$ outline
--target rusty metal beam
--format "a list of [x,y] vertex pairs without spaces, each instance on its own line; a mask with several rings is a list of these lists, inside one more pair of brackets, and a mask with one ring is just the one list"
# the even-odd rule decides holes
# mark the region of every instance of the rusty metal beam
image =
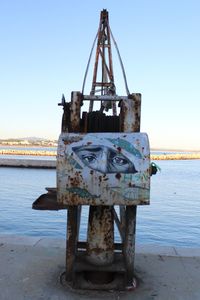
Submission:
[[[101,95],[108,94],[115,95],[116,91],[115,90],[114,78],[113,69],[112,59],[111,42],[110,34],[109,19],[109,15],[107,10],[103,10],[100,15],[100,20],[99,24],[97,44],[95,60],[93,75],[92,85],[90,95],[96,95],[94,94],[100,91],[95,88],[101,86],[100,92]],[[101,66],[101,70],[99,75],[101,75],[101,83],[97,82],[98,70],[98,66]],[[93,111],[93,99],[90,99],[89,112]],[[115,103],[110,106],[113,107],[113,113],[115,116],[116,112]],[[104,109],[105,105],[102,105],[102,109]]]
[[71,206],[68,208],[67,221],[67,235],[66,254],[66,274],[65,272],[66,281],[71,281],[73,280],[74,270],[74,265],[76,256],[77,246],[79,228],[79,218],[80,216],[79,211],[79,207],[77,206]]
[[122,242],[124,242],[125,234],[126,218],[126,213],[125,215],[126,210],[126,206],[124,205],[120,205],[119,207],[120,213],[119,211],[120,215],[120,220],[121,230],[123,233],[123,238]]
[[137,206],[127,206],[126,209],[126,218],[125,237],[123,248],[123,250],[127,272],[127,285],[132,285],[134,276],[134,266],[135,246],[135,242],[136,222],[136,218]]
[[115,206],[112,206],[113,212],[114,220],[119,232],[122,242],[123,243],[125,235],[124,229],[122,224],[119,219],[114,207]]
[[105,95],[95,95],[97,96],[93,95],[82,95],[83,100],[87,100],[91,101],[89,100],[98,101],[118,101],[125,100],[125,101],[129,99],[128,96],[121,96]]
[[140,127],[141,107],[141,94],[137,93],[138,94],[133,94],[129,95],[129,98],[121,102],[121,110],[120,115],[121,131],[124,132],[138,132],[140,131]]
[[79,92],[72,92],[71,98],[70,115],[70,125],[71,123],[70,130],[73,132],[79,132],[80,130],[80,110],[82,98],[81,97],[81,93]]

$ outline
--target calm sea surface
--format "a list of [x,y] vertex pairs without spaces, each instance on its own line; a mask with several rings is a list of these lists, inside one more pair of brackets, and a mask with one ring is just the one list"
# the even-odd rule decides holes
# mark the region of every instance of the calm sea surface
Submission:
[[[162,170],[151,178],[151,206],[139,206],[137,214],[137,243],[190,247],[200,247],[200,160],[179,160],[175,161],[160,161],[156,162]],[[51,212],[45,211],[35,211],[31,209],[32,203],[39,195],[45,192],[45,187],[55,187],[56,183],[56,170],[5,168],[0,167],[0,234],[12,234],[32,236],[44,236],[60,238],[65,238],[66,232],[66,211]],[[87,227],[87,219],[88,207],[84,207],[81,225],[80,238],[85,240]],[[115,238],[119,242],[119,236],[116,231]]]

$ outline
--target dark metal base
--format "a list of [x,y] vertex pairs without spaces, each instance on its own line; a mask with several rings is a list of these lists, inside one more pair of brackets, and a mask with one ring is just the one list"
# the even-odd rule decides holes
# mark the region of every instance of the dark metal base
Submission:
[[70,286],[70,288],[84,290],[102,290],[106,291],[113,290],[123,291],[128,290],[134,290],[136,287],[136,280],[134,277],[132,280],[133,284],[128,285],[127,280],[127,272],[124,261],[122,253],[115,253],[113,263],[105,266],[96,266],[89,263],[88,262],[85,255],[87,253],[84,251],[78,253],[75,260],[72,281],[66,281],[66,272],[62,273],[61,277],[61,281],[62,285],[66,286]]
[[124,274],[116,273],[114,274],[113,279],[111,282],[107,283],[94,283],[89,280],[87,280],[87,276],[86,272],[84,272],[76,273],[76,281],[66,281],[66,272],[63,272],[60,276],[60,281],[62,285],[63,286],[75,292],[84,290],[93,291],[97,290],[98,291],[118,291],[122,292],[129,291],[134,291],[138,286],[138,280],[135,276],[133,279],[131,285],[126,285],[125,283]]
[[81,289],[79,290],[100,290],[104,291],[115,290],[122,291],[126,290],[124,283],[123,285],[124,279],[124,278],[123,274],[115,274],[113,279],[111,282],[107,283],[102,283],[100,284],[94,283],[89,280],[87,280],[87,276],[85,272],[76,273],[76,281],[71,282],[67,281],[66,280],[66,272],[62,273],[60,277],[60,281],[63,286],[68,287],[75,290]]

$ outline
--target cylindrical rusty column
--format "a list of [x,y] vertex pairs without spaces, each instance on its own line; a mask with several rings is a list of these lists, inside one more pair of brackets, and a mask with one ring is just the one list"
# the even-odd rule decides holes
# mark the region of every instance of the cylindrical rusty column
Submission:
[[88,227],[87,244],[87,261],[93,264],[98,266],[105,265],[109,264],[113,262],[114,254],[114,221],[113,214],[111,206],[90,206],[89,217]]

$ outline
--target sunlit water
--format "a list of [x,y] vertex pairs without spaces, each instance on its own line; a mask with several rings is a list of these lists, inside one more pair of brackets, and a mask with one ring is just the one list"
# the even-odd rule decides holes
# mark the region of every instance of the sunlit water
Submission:
[[[159,161],[158,164],[161,168],[161,172],[151,178],[151,206],[139,206],[137,213],[137,243],[148,244],[153,244],[190,247],[200,247],[200,160],[179,160],[175,161]],[[32,236],[44,236],[60,238],[65,238],[66,232],[66,211],[36,211],[31,209],[32,203],[39,195],[45,192],[45,187],[55,187],[56,183],[56,170],[8,168],[4,168],[0,167],[0,208],[1,212],[0,223],[0,234],[12,234]],[[81,223],[80,238],[83,239],[86,237],[88,208],[84,206]],[[119,242],[119,236],[117,232],[115,236]]]

